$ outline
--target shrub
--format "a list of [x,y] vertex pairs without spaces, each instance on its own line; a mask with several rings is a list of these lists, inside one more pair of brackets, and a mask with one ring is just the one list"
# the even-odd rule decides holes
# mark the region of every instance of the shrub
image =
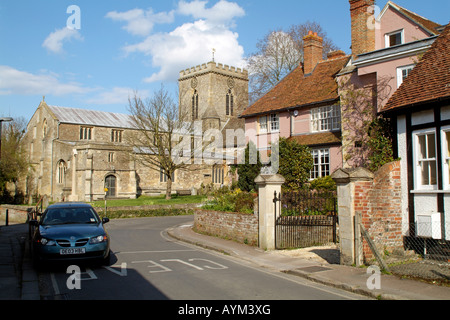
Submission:
[[[250,141],[245,150],[245,163],[237,165],[238,181],[238,186],[240,190],[249,192],[256,189],[256,185],[254,181],[260,173],[262,165],[259,152],[256,150],[256,146],[252,143]],[[251,162],[256,160],[256,163],[251,163]]]
[[284,187],[293,190],[298,190],[303,188],[310,178],[310,173],[313,166],[313,160],[310,149],[307,146],[301,145],[294,140],[289,140],[284,138],[280,138],[279,145],[279,172],[286,180]]
[[236,195],[235,204],[235,210],[236,212],[253,214],[254,204],[254,200],[255,198],[253,194],[245,192],[241,192]]
[[228,187],[224,187],[213,192],[211,198],[202,208],[207,209],[218,211],[231,212],[236,212],[249,214],[253,214],[254,200],[254,195],[248,192],[241,191],[240,189],[236,189],[232,190]]
[[335,181],[330,177],[332,176],[328,176],[324,177],[318,178],[310,182],[310,187],[312,190],[323,191],[335,191],[336,189],[336,185]]

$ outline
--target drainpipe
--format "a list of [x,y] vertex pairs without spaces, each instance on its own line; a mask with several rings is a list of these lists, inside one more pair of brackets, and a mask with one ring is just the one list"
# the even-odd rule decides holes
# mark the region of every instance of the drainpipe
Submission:
[[53,195],[54,189],[53,191],[54,186],[54,182],[53,184],[54,178],[54,142],[59,139],[59,132],[60,122],[61,121],[57,120],[57,137],[52,139],[51,149],[52,147],[51,154],[51,177],[50,181],[51,185],[51,198],[53,201]]

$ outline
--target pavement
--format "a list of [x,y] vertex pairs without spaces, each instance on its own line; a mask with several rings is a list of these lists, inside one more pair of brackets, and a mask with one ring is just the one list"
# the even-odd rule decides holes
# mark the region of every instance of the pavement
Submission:
[[0,226],[0,300],[40,300],[40,296],[38,274],[34,269],[31,262],[30,255],[28,237],[28,224],[14,224],[7,226]]
[[200,234],[194,232],[191,225],[185,224],[167,230],[169,235],[175,239],[238,258],[250,262],[267,269],[302,277],[311,281],[363,295],[370,298],[384,300],[450,300],[450,287],[441,286],[409,279],[403,279],[393,275],[380,274],[379,282],[369,268],[360,268],[329,263],[324,259],[300,258],[296,256],[287,255],[278,251],[265,251],[261,249],[232,241]]
[[[404,279],[391,275],[381,274],[377,280],[372,273],[367,273],[367,269],[338,265],[321,260],[291,256],[275,251],[265,251],[261,249],[232,241],[200,234],[193,231],[192,224],[186,224],[167,229],[168,234],[175,239],[201,247],[235,257],[267,269],[305,278],[311,281],[353,292],[371,298],[385,300],[450,300],[450,288],[426,283],[409,279]],[[31,263],[28,242],[28,224],[18,224],[16,225],[0,226],[0,300],[40,300],[39,283],[39,278]],[[368,287],[377,287],[372,289]]]

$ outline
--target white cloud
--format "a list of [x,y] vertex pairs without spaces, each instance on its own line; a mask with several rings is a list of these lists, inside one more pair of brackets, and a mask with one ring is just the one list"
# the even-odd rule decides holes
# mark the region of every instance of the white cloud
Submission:
[[70,94],[83,94],[92,90],[81,85],[75,82],[62,83],[57,74],[45,71],[40,74],[34,74],[27,72],[18,70],[11,67],[10,66],[0,65],[0,95],[8,95],[12,94],[27,95],[47,95],[51,94],[59,96]]
[[187,16],[191,16],[195,19],[204,19],[215,24],[228,23],[232,22],[234,18],[239,17],[243,17],[245,14],[245,12],[237,3],[229,2],[225,0],[221,0],[214,5],[214,6],[210,8],[206,8],[207,1],[202,1],[196,0],[191,2],[187,2],[183,0],[180,0],[178,7],[178,11],[179,13]]
[[151,8],[146,11],[139,9],[135,9],[120,13],[116,11],[108,12],[106,17],[116,21],[123,21],[127,24],[122,28],[133,35],[145,36],[149,35],[152,31],[155,24],[171,23],[174,19],[174,12],[172,11],[167,13],[165,12],[155,14]]
[[241,68],[245,66],[244,51],[238,40],[239,34],[232,31],[234,19],[245,15],[244,10],[235,3],[222,0],[218,2],[211,8],[206,8],[208,1],[197,1],[187,2],[183,0],[178,3],[177,14],[194,17],[195,21],[186,23],[169,32],[163,33],[151,34],[139,43],[128,45],[123,48],[127,54],[140,53],[151,57],[151,64],[160,70],[144,79],[145,82],[177,81],[180,70],[211,61],[212,57],[212,48],[216,49],[216,61],[225,64]]
[[65,28],[58,29],[50,34],[43,42],[42,46],[51,52],[56,53],[63,53],[63,46],[64,42],[70,41],[72,39],[83,41],[83,38],[77,29],[71,29],[64,27]]

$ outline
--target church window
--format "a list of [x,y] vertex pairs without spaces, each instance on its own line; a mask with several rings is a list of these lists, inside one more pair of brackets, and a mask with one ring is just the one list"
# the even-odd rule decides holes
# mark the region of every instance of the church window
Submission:
[[224,171],[223,167],[218,167],[216,166],[212,168],[212,182],[215,184],[223,184],[224,182]]
[[65,180],[66,164],[65,163],[62,159],[58,164],[57,169],[57,182],[58,184],[62,184],[66,181]]
[[92,128],[90,127],[80,127],[80,140],[91,140],[92,138]]
[[[160,182],[163,183],[167,182],[168,178],[168,176],[161,167],[160,172]],[[175,182],[175,173],[173,173],[172,178],[172,182]]]
[[199,115],[199,98],[198,93],[195,89],[192,99],[192,120],[194,120],[198,119]]
[[111,135],[111,142],[118,142],[118,143],[122,142],[122,138],[123,132],[122,130],[112,130]]
[[48,126],[47,121],[48,120],[44,119],[43,126],[43,136],[44,138],[47,136]]
[[234,98],[232,93],[231,90],[229,90],[226,97],[226,115],[230,115],[232,116],[234,112]]
[[113,163],[114,161],[114,152],[109,152],[108,155],[108,161],[109,163]]

